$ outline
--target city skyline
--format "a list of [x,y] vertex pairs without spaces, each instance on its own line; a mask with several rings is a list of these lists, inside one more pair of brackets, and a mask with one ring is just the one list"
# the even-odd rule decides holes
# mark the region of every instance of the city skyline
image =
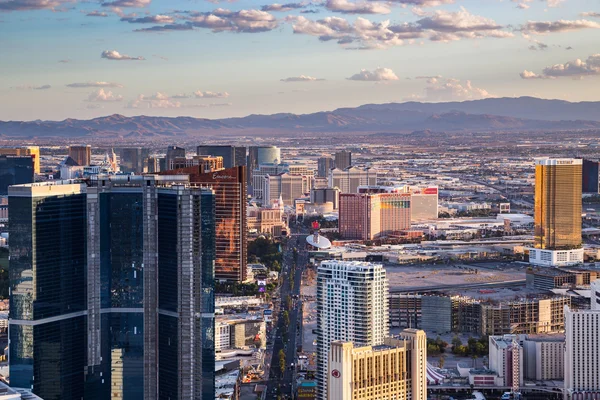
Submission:
[[477,2],[470,0],[410,0],[353,2],[345,0],[278,4],[249,0],[235,2],[123,0],[90,2],[63,0],[2,0],[0,4],[0,39],[8,56],[3,65],[4,82],[0,87],[0,120],[91,118],[107,114],[185,116],[215,118],[284,112],[305,113],[361,104],[408,101],[456,101],[495,97],[531,96],[579,101],[597,100],[600,58],[594,45],[600,36],[600,13],[592,0],[540,0]]

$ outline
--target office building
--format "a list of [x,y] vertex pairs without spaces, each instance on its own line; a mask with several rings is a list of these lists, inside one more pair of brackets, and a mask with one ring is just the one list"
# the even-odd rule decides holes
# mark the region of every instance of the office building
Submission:
[[142,174],[148,172],[148,167],[149,149],[147,148],[134,147],[130,148],[122,148],[118,149],[119,159],[119,164],[121,172],[129,174],[131,173],[138,174]]
[[377,174],[375,170],[368,168],[349,167],[345,169],[336,168],[329,171],[329,187],[333,188],[337,187],[340,191],[340,193],[358,193],[358,186],[375,186],[377,183]]
[[284,205],[291,206],[294,204],[294,200],[304,197],[311,189],[312,177],[305,175],[285,173],[274,175],[267,175],[265,178],[265,187],[263,197],[263,204],[269,206],[273,204],[280,199],[282,200]]
[[260,164],[253,172],[252,181],[253,192],[252,194],[254,198],[259,199],[263,199],[264,195],[265,188],[266,182],[265,178],[270,175],[277,175],[285,172],[290,173],[290,169],[288,164],[265,163],[266,164]]
[[40,153],[39,146],[24,146],[26,147],[8,148],[0,148],[0,155],[13,156],[17,156],[21,157],[26,156],[30,156],[34,161],[34,173],[39,174],[40,172]]
[[561,334],[555,334],[553,335],[527,335],[520,340],[523,346],[524,362],[524,378],[527,380],[546,381],[551,380],[564,380],[565,336]]
[[600,311],[600,279],[598,279],[594,281],[590,284],[592,294],[591,297],[591,310]]
[[87,348],[86,321],[87,300],[86,295],[86,205],[85,184],[56,181],[47,183],[35,183],[9,187],[10,263],[9,365],[11,386],[30,389],[37,395],[47,400],[78,400],[84,397],[84,372]]
[[153,157],[148,157],[147,162],[147,172],[150,173],[156,173],[160,172],[160,158],[152,156]]
[[201,156],[185,157],[177,157],[171,162],[172,169],[180,169],[197,166],[200,168],[200,172],[203,173],[215,171],[223,169],[223,158],[220,156],[211,156],[199,155]]
[[388,313],[388,283],[383,265],[361,262],[323,261],[318,268],[317,275],[317,368],[318,398],[322,400],[329,398],[327,392],[329,351],[331,343],[335,341],[352,342],[358,347],[382,345],[385,338],[389,336]]
[[91,145],[74,145],[68,147],[68,155],[76,161],[78,165],[83,166],[87,166],[91,165]]
[[517,390],[523,383],[523,347],[519,344],[518,337],[514,335],[506,335],[502,336],[489,336],[489,369],[496,372],[495,381],[496,386],[510,387]]
[[372,194],[362,193],[339,195],[339,231],[341,236],[346,239],[371,240],[396,235],[405,230],[410,229],[411,219],[411,195],[404,193],[378,193]]
[[329,171],[334,168],[335,168],[335,164],[334,160],[330,157],[320,157],[317,161],[318,169],[317,173],[317,177],[326,178],[329,176]]
[[343,170],[352,166],[352,154],[350,151],[342,150],[343,151],[336,152],[334,156],[335,160],[335,168]]
[[280,164],[282,160],[281,157],[281,152],[279,148],[275,146],[250,146],[248,149],[247,161],[248,181],[248,185],[250,186],[254,185],[253,176],[255,170],[258,169],[261,164]]
[[30,183],[34,183],[34,159],[30,156],[10,156],[2,155],[0,158],[0,195],[7,195],[9,186]]
[[582,166],[582,192],[585,193],[597,194],[600,193],[600,178],[599,180],[600,172],[600,161],[596,160],[590,160],[584,159]]
[[438,218],[438,187],[408,187],[407,189],[411,196],[411,222],[417,222],[427,220],[433,220]]
[[337,210],[339,206],[339,197],[340,191],[336,188],[318,188],[320,189],[313,188],[311,191],[310,203],[317,205],[321,205],[327,203],[331,203],[333,210]]
[[230,168],[238,166],[245,166],[247,161],[246,158],[246,147],[240,147],[228,145],[202,145],[197,147],[197,155],[218,157],[222,157],[224,168]]
[[173,169],[173,163],[176,158],[186,158],[186,152],[185,148],[174,146],[168,146],[165,159],[165,163],[164,168],[161,164],[160,172]]
[[182,174],[189,175],[191,183],[209,186],[215,191],[216,244],[215,265],[215,279],[224,281],[243,282],[246,278],[247,252],[247,206],[246,175],[245,166],[234,167],[207,173],[201,173],[199,165],[176,170],[161,172],[161,175],[177,175]]
[[[600,310],[596,309],[575,311],[565,305],[564,311],[565,315],[564,390],[564,399],[591,399],[600,397]],[[592,294],[592,304],[598,301],[598,297],[593,289]],[[596,283],[595,289],[599,288]]]
[[385,338],[383,344],[375,346],[355,347],[352,342],[332,341],[329,355],[328,386],[328,400],[381,400],[404,399],[427,400],[427,364],[426,357],[427,345],[425,331],[410,329],[402,332],[398,338]]
[[582,159],[560,159],[540,158],[535,160],[536,173],[535,184],[535,204],[534,215],[535,225],[534,248],[529,250],[529,260],[531,264],[543,266],[562,266],[582,264],[584,252],[582,246],[581,225],[582,195],[581,191],[582,173]]

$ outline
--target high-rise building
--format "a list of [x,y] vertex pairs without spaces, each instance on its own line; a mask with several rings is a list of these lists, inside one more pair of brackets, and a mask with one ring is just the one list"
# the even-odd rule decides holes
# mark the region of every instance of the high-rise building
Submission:
[[148,157],[147,162],[147,172],[150,173],[158,173],[160,170],[160,159],[156,157],[152,156],[153,157]]
[[270,175],[277,175],[286,172],[290,173],[290,169],[288,164],[280,164],[266,163],[258,166],[253,172],[253,181],[252,185],[253,189],[253,197],[257,199],[262,199],[264,195],[266,181],[265,178]]
[[317,176],[320,177],[327,178],[329,174],[329,171],[335,167],[335,163],[333,159],[330,157],[320,157],[322,158],[318,158],[317,165],[318,163],[318,171]]
[[210,156],[198,155],[190,158],[188,157],[178,158],[180,157],[175,158],[171,163],[172,169],[179,169],[197,166],[201,167],[200,168],[200,172],[202,173],[220,170],[223,169],[223,158],[220,156]]
[[311,203],[316,204],[332,203],[332,209],[338,209],[339,203],[339,197],[340,191],[336,188],[314,188],[311,190],[310,201]]
[[268,206],[279,200],[281,198],[284,204],[289,206],[293,206],[295,200],[305,196],[311,189],[312,177],[305,175],[285,173],[274,175],[269,175],[265,177],[265,186],[263,198],[263,204]]
[[74,145],[68,147],[68,155],[76,161],[78,165],[83,166],[87,166],[91,165],[91,145]]
[[343,170],[352,166],[352,154],[350,151],[342,150],[343,151],[336,152],[334,156],[335,160],[335,168]]
[[438,187],[407,187],[407,192],[411,193],[411,221],[414,222],[437,219],[438,217]]
[[425,331],[407,328],[398,338],[391,337],[385,338],[383,344],[375,346],[355,347],[352,342],[332,341],[329,355],[328,384],[328,400],[364,400],[400,399],[427,400],[427,363],[426,359],[427,345]]
[[86,335],[86,204],[85,185],[58,181],[47,183],[35,183],[9,187],[10,263],[9,365],[11,386],[32,389],[35,394],[45,399],[77,400],[84,397],[84,372],[87,348]]
[[524,361],[523,352],[523,348],[520,344],[516,335],[506,335],[502,336],[489,336],[489,369],[496,372],[495,382],[497,386],[511,387],[517,390],[523,383]]
[[344,169],[340,169],[336,167],[336,168],[329,171],[329,187],[337,187],[340,191],[340,193],[358,193],[358,186],[373,186],[377,184],[377,174],[375,170],[368,168],[351,167]]
[[280,149],[275,146],[250,146],[248,149],[247,165],[248,181],[248,186],[253,185],[253,176],[254,170],[258,169],[261,164],[279,164],[282,162]]
[[40,153],[39,146],[24,146],[26,147],[10,148],[0,148],[0,155],[15,156],[30,156],[34,161],[34,173],[39,174],[40,172]]
[[[587,399],[592,399],[600,396],[600,310],[596,309],[575,311],[566,306],[564,307],[565,319],[564,386],[564,400]],[[592,304],[599,299],[592,289]],[[595,285],[596,290],[599,285]]]
[[593,281],[590,286],[591,288],[592,293],[591,302],[591,309],[593,310],[600,311],[600,279]]
[[330,344],[335,341],[353,342],[356,347],[380,345],[384,343],[384,339],[389,336],[388,313],[388,283],[385,270],[380,264],[361,262],[324,261],[318,268],[317,279],[317,367],[318,399],[323,400],[328,399],[327,388],[329,365],[328,367]]
[[215,192],[215,208],[216,228],[215,279],[228,281],[241,282],[246,279],[247,251],[247,200],[245,166],[234,167],[207,173],[201,173],[199,165],[186,168],[162,172],[161,175],[186,174],[190,176],[190,182],[210,186]]
[[173,169],[173,163],[174,159],[179,158],[185,158],[186,154],[185,148],[174,146],[168,146],[165,159],[165,165],[163,169],[161,165],[160,172],[167,170]]
[[397,234],[404,230],[410,229],[411,219],[411,195],[406,193],[357,193],[353,194],[339,194],[339,232],[342,237],[347,239],[370,240]]
[[524,379],[529,380],[545,381],[552,380],[564,380],[565,339],[565,335],[555,334],[552,335],[529,335],[524,339],[520,339],[523,345],[524,361]]
[[[189,184],[189,176],[140,176],[99,174],[93,177],[88,184],[25,185],[11,187],[11,206],[16,207],[13,233],[17,241],[16,249],[35,264],[30,273],[15,255],[15,276],[11,276],[11,284],[16,285],[11,296],[16,314],[22,302],[24,312],[14,319],[15,329],[11,341],[12,361],[11,369],[19,386],[33,387],[35,392],[48,399],[105,399],[109,398],[180,399],[214,399],[214,310],[215,198],[212,189]],[[32,326],[40,325],[40,334],[22,335]],[[36,307],[45,312],[26,317]],[[27,348],[34,355],[27,358],[20,355]],[[34,249],[28,256],[23,252],[26,246]],[[42,374],[39,369],[49,369]]]
[[221,145],[201,145],[197,147],[197,155],[212,156],[220,156],[223,160],[223,168],[230,168],[238,166],[246,166],[246,147],[241,146]]
[[600,161],[596,160],[590,160],[584,159],[582,167],[582,193],[591,193],[598,194],[600,191]]
[[535,160],[536,171],[535,186],[535,208],[534,213],[535,227],[534,248],[529,250],[529,262],[535,265],[548,266],[561,266],[579,264],[583,263],[583,254],[581,230],[582,217],[581,219],[582,199],[581,187],[582,177],[582,159],[560,159],[540,158]]
[[7,195],[9,186],[14,185],[30,183],[34,183],[34,176],[35,164],[34,159],[30,156],[10,156],[2,155],[0,158],[0,195]]
[[149,152],[150,152],[148,148],[133,147],[131,148],[122,148],[118,149],[119,155],[119,163],[121,172],[126,173],[131,173],[140,174],[148,172],[148,162]]

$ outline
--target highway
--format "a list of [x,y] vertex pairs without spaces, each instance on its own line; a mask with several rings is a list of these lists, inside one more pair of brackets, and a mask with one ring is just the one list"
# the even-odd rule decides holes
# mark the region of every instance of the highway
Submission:
[[[292,399],[295,394],[294,386],[295,370],[291,363],[296,364],[296,341],[302,323],[301,312],[301,301],[298,300],[300,291],[302,271],[308,260],[308,254],[304,248],[306,234],[293,235],[287,242],[284,248],[283,264],[281,273],[282,279],[279,296],[281,304],[277,318],[276,328],[272,332],[273,347],[269,376],[267,383],[267,399]],[[289,309],[289,328],[285,328],[283,313],[286,309],[286,299],[289,294],[291,301],[291,309]],[[294,249],[298,250],[297,265],[295,269],[293,291],[290,285],[289,277],[294,265]],[[286,358],[286,367],[282,374],[279,364],[279,352],[283,348]]]

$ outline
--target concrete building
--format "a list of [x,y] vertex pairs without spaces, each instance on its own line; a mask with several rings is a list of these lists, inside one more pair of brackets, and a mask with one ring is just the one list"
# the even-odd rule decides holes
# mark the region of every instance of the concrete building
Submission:
[[388,315],[388,283],[383,265],[362,262],[325,261],[318,267],[317,276],[317,368],[318,396],[320,400],[328,399],[327,385],[329,370],[328,366],[330,345],[335,341],[353,342],[356,347],[383,345],[385,338],[389,336]]
[[199,155],[191,157],[177,157],[173,159],[171,163],[172,169],[179,169],[191,167],[199,167],[201,173],[205,173],[209,172],[216,171],[223,169],[223,158],[220,156],[214,156]]
[[247,161],[246,158],[246,147],[241,146],[221,145],[198,145],[196,154],[199,156],[205,156],[222,157],[222,168],[230,168],[238,166],[245,166]]
[[526,335],[521,341],[524,353],[524,378],[528,380],[546,381],[549,380],[564,380],[565,337],[565,335]]
[[352,154],[350,151],[342,150],[343,151],[336,152],[334,156],[335,162],[335,168],[343,170],[352,166]]
[[24,146],[26,147],[8,148],[0,148],[0,155],[15,156],[20,156],[18,157],[26,156],[30,156],[34,161],[34,173],[39,174],[40,172],[40,153],[39,146]]
[[267,163],[261,164],[256,168],[252,171],[252,177],[253,197],[257,199],[263,199],[265,186],[266,182],[265,180],[266,176],[272,175],[276,175],[287,172],[289,173],[290,169],[288,164]]
[[585,193],[598,194],[600,191],[600,161],[596,160],[590,160],[584,159],[582,167],[582,192]]
[[329,171],[329,187],[333,188],[337,187],[340,191],[340,193],[358,193],[358,186],[375,186],[377,183],[377,174],[375,170],[368,168],[349,167],[344,169],[341,169],[336,167],[336,168]]
[[[587,399],[600,398],[600,309],[574,311],[566,305],[564,309],[565,317],[565,327],[564,396],[564,400]],[[593,289],[592,294],[592,304],[598,301],[598,297]],[[596,283],[593,288],[598,288]]]
[[328,177],[329,171],[335,167],[335,162],[333,161],[335,160],[330,157],[320,157],[317,161],[318,168],[317,175],[319,177],[325,178]]
[[118,149],[120,170],[124,173],[134,173],[139,175],[143,173],[148,172],[148,159],[150,151],[148,148],[133,147],[131,148],[122,148]]
[[411,196],[411,221],[414,222],[436,219],[438,218],[438,187],[410,187],[409,189]]
[[517,390],[523,383],[523,347],[519,344],[517,336],[513,335],[505,335],[503,336],[489,336],[489,369],[496,372],[495,385],[497,386],[511,387]]
[[246,316],[233,315],[229,316],[218,317],[216,323],[215,348],[217,352],[229,349],[245,349],[259,347],[264,347],[266,343],[266,322],[261,318]]
[[284,216],[283,211],[280,207],[248,207],[247,212],[247,220],[248,232],[253,233],[266,234],[275,237],[280,237],[287,234],[288,230],[287,224],[283,217]]
[[582,159],[559,159],[541,158],[535,160],[536,171],[534,216],[535,222],[535,243],[534,248],[529,250],[529,260],[531,264],[543,266],[565,266],[583,263],[583,254],[581,230],[582,192]]
[[592,294],[591,295],[591,310],[600,311],[600,279],[598,279],[591,283],[591,290]]
[[165,159],[165,164],[164,169],[161,165],[160,170],[162,172],[168,170],[173,170],[173,162],[175,158],[186,158],[186,152],[185,148],[174,146],[168,146]]
[[355,347],[352,342],[332,341],[329,355],[328,384],[327,392],[329,400],[395,400],[400,399],[427,400],[427,365],[426,356],[427,346],[425,332],[413,329],[409,329],[402,332],[398,338],[385,338],[383,344],[374,346]]
[[341,236],[346,239],[371,240],[398,234],[402,231],[410,229],[411,219],[411,207],[410,194],[402,193],[377,193],[373,194],[358,193],[354,194],[340,194],[339,201],[339,231]]
[[91,145],[84,145],[80,146],[78,145],[68,146],[68,155],[76,161],[78,165],[83,166],[87,166],[91,165]]
[[313,188],[311,191],[310,200],[311,204],[316,205],[322,205],[326,203],[331,203],[332,210],[337,210],[339,206],[339,196],[340,192],[338,188]]
[[263,197],[263,205],[270,206],[281,199],[284,205],[290,206],[294,206],[294,200],[304,197],[308,193],[310,193],[312,182],[312,177],[307,175],[288,173],[282,173],[275,175],[267,175],[265,178]]

